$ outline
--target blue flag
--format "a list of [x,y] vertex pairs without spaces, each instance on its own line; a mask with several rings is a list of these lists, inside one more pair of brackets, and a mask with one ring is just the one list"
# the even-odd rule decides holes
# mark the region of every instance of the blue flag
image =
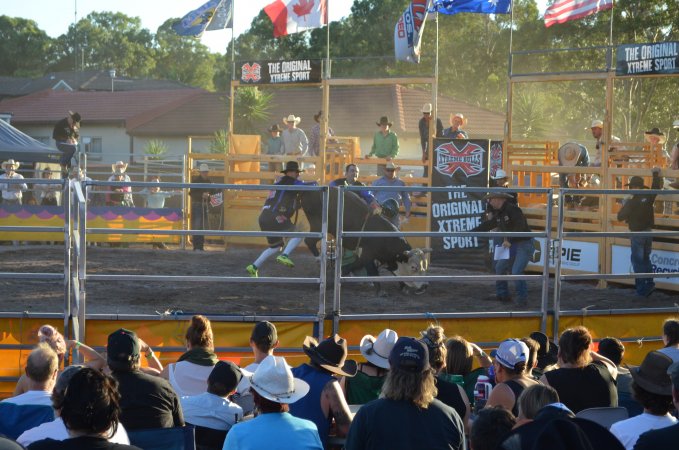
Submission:
[[207,31],[221,30],[222,29],[233,28],[233,0],[223,0],[221,4],[216,9],[212,20],[207,27]]
[[182,36],[189,36],[200,37],[215,16],[215,12],[225,0],[210,0],[198,8],[188,13],[181,19],[172,25],[173,30],[178,34]]
[[511,7],[511,0],[435,0],[430,11],[431,12],[437,12],[443,14],[451,15],[459,13],[503,14],[509,14]]

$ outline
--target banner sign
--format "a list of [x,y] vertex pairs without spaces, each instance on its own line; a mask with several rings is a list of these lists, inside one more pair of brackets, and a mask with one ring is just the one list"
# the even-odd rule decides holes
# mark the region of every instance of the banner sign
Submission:
[[[432,249],[432,262],[445,266],[457,266],[470,269],[473,265],[484,266],[488,247],[487,240],[475,237],[455,236],[451,233],[462,231],[470,231],[482,222],[487,203],[483,199],[485,192],[469,193],[451,191],[432,193],[431,212],[431,231],[450,232],[450,236],[431,239]],[[488,187],[488,171],[490,140],[470,140],[458,139],[452,140],[438,138],[434,139],[432,187]]]
[[503,141],[494,141],[496,140],[490,142],[490,161],[489,165],[490,171],[490,177],[495,176],[497,170],[503,168]]
[[[662,250],[657,250],[653,249],[650,256],[653,272],[657,274],[675,272],[679,272],[679,252],[675,252]],[[625,273],[634,273],[630,259],[631,251],[629,246],[612,245],[612,267],[611,272],[616,274]],[[660,281],[667,283],[679,285],[679,278],[662,278],[656,277],[654,281]]]
[[616,75],[620,76],[625,75],[677,74],[679,73],[679,42],[665,42],[663,43],[631,44],[618,46],[617,50],[616,67]]
[[251,84],[284,84],[307,83],[311,82],[316,83],[321,82],[321,60],[307,59],[301,59],[299,60],[263,61],[245,62],[240,65],[237,70],[238,78],[242,83]]
[[[566,269],[594,273],[599,273],[598,263],[599,261],[599,244],[594,242],[567,240],[563,240],[561,247],[561,268]],[[556,260],[557,256],[556,252],[558,247],[554,245],[556,241],[551,241],[553,248],[546,249],[545,238],[535,238],[541,243],[541,249],[540,260],[535,263],[529,263],[529,267],[544,267],[546,257],[550,265],[549,266],[553,268],[556,264]]]

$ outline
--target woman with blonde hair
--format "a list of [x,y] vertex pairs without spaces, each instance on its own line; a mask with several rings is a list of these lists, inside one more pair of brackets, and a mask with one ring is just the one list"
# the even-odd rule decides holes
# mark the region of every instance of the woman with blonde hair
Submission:
[[198,395],[207,391],[207,379],[218,360],[217,356],[214,352],[213,334],[210,321],[203,315],[193,315],[185,336],[187,351],[181,355],[177,362],[169,364],[161,371],[161,377],[167,379],[175,390],[178,396]]
[[[84,365],[100,371],[106,366],[106,362],[105,358],[92,348],[76,340],[66,340],[62,334],[57,329],[51,325],[45,324],[38,329],[38,343],[45,343],[54,350],[58,357],[60,372],[63,371],[65,358],[67,353],[73,350],[79,353],[85,360]],[[28,380],[25,374],[22,374],[18,381],[14,391],[13,397],[28,391]]]

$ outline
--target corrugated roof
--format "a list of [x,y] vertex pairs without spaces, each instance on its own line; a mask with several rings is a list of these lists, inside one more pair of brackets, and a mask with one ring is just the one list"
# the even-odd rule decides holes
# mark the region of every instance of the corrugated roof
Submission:
[[144,112],[170,104],[175,101],[197,95],[206,92],[200,89],[182,89],[116,92],[94,92],[78,91],[74,92],[54,91],[50,89],[37,93],[17,98],[0,101],[0,110],[13,113],[12,122],[18,124],[36,124],[53,123],[66,116],[69,110],[79,112],[86,123],[124,122]]

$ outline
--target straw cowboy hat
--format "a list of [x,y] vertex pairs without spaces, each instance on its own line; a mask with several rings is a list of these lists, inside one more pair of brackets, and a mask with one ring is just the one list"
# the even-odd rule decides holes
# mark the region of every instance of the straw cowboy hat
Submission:
[[304,381],[300,379],[294,378],[290,368],[283,357],[277,357],[270,354],[260,363],[255,372],[251,372],[244,369],[240,369],[243,376],[249,383],[251,388],[255,390],[259,395],[269,400],[277,403],[286,404],[294,403],[305,396],[310,391],[310,386]]
[[377,338],[371,335],[365,335],[360,342],[360,352],[369,362],[380,368],[389,369],[389,363],[388,358],[390,353],[398,338],[398,334],[394,331],[390,329],[385,329],[379,334]]
[[3,162],[1,166],[4,170],[8,170],[8,167],[11,166],[11,170],[16,170],[20,167],[20,163],[15,161],[14,159],[10,159],[8,160]]
[[659,138],[658,143],[663,145],[666,141],[666,137],[664,133],[659,130],[660,129],[656,127],[652,129],[644,132],[645,138],[647,142],[651,136],[655,136]]
[[335,374],[352,377],[357,373],[357,364],[355,360],[346,360],[348,352],[346,340],[336,334],[327,338],[319,343],[312,337],[307,336],[303,344],[303,352],[315,363],[321,367]]
[[394,124],[389,120],[388,116],[382,116],[376,124],[378,127],[383,125],[387,125],[390,127]]
[[401,169],[401,167],[396,165],[395,165],[393,161],[388,161],[385,166],[385,169],[388,170],[394,170],[396,171]]
[[467,125],[468,121],[468,119],[461,113],[454,113],[456,114],[451,114],[450,119],[450,123],[452,124],[455,118],[459,118],[461,121],[461,126],[463,126]]
[[421,110],[422,113],[431,114],[433,109],[432,105],[431,103],[428,103],[424,104]]
[[590,128],[603,128],[603,121],[598,119],[596,119],[591,122]]
[[580,159],[582,152],[583,146],[574,142],[568,142],[559,148],[558,152],[558,156],[559,164],[563,166],[575,166]]
[[286,123],[293,122],[295,123],[295,126],[301,122],[301,118],[299,117],[297,117],[293,114],[291,114],[282,120]]
[[200,164],[199,168],[199,172],[209,172],[209,168],[208,164],[202,163],[204,164]]
[[112,164],[112,171],[115,173],[125,173],[127,169],[128,165],[129,164],[122,162],[124,161],[117,161],[116,163]]

